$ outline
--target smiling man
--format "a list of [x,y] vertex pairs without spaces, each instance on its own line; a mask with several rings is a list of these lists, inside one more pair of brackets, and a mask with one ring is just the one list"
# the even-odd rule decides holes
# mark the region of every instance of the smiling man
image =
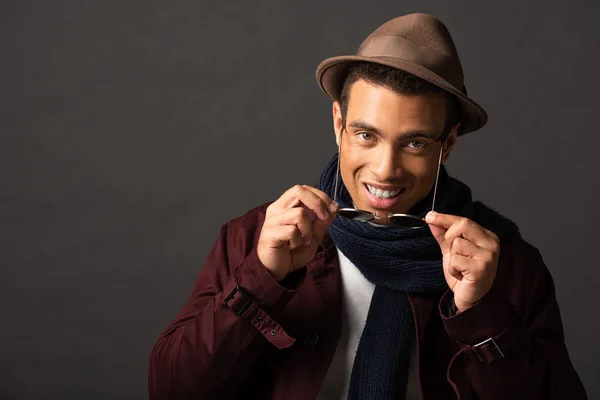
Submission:
[[453,41],[443,23],[430,15],[412,14],[387,21],[364,40],[355,55],[328,58],[317,68],[317,82],[333,102],[333,129],[339,150],[325,167],[317,186],[295,185],[276,199],[224,224],[184,307],[158,340],[150,356],[149,390],[151,399],[432,399],[492,400],[519,399],[586,399],[585,390],[569,359],[552,278],[538,251],[522,238],[516,224],[473,198],[468,186],[450,176],[444,166],[460,136],[480,129],[488,120],[485,111],[467,96],[462,69]]

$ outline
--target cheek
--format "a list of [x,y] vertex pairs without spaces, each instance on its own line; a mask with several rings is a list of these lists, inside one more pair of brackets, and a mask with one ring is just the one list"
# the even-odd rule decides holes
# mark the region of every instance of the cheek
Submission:
[[359,177],[361,169],[365,164],[364,160],[354,154],[345,153],[342,157],[340,165],[340,170],[346,187],[350,190],[356,187],[357,185],[356,179]]
[[347,188],[349,188],[354,185],[354,180],[355,170],[354,163],[350,160],[342,158],[340,165],[340,172],[345,184]]
[[408,172],[418,180],[421,181],[426,180],[429,174],[428,175],[428,170],[427,166],[423,163],[416,163],[414,164],[405,166],[405,170]]
[[421,163],[412,167],[411,174],[415,179],[419,188],[419,192],[428,193],[432,185],[435,180],[437,169],[437,165],[434,167],[425,163]]

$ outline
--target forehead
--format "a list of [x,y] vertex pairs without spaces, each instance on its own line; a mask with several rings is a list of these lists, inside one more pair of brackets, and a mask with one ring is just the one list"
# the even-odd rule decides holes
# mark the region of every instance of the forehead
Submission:
[[379,86],[364,80],[357,80],[350,89],[348,99],[347,122],[349,123],[355,120],[360,120],[376,127],[384,132],[392,133],[418,129],[442,133],[445,123],[446,101],[444,93],[402,94],[383,86]]

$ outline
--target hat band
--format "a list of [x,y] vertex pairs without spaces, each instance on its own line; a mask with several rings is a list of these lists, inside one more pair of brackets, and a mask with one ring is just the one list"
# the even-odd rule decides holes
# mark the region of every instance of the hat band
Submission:
[[462,89],[462,69],[460,65],[456,65],[456,57],[438,52],[430,48],[419,45],[402,37],[390,35],[376,36],[363,43],[355,55],[367,57],[380,57],[400,59],[416,64],[433,72],[453,85],[454,87]]

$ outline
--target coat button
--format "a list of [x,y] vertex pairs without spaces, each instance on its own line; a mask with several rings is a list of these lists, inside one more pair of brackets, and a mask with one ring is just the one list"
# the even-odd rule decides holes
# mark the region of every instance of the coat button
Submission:
[[315,333],[313,333],[310,337],[304,340],[304,345],[309,346],[311,347],[316,345],[318,343],[319,339],[318,335]]

